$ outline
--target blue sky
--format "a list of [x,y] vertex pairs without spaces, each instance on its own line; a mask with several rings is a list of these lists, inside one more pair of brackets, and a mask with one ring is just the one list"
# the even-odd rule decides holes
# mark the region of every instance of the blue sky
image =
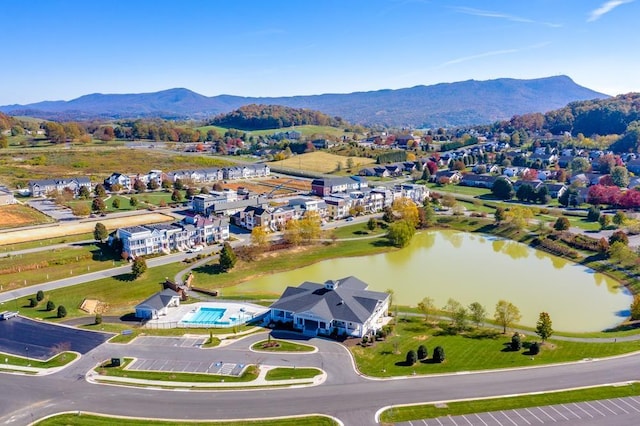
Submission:
[[473,79],[534,78],[565,74],[579,84],[612,95],[640,90],[640,56],[637,51],[640,40],[640,0],[233,0],[1,0],[0,7],[2,14],[3,60],[0,64],[0,105],[51,100],[69,100],[88,93],[142,93],[183,86],[207,96],[226,94],[246,96],[286,96],[391,89]]

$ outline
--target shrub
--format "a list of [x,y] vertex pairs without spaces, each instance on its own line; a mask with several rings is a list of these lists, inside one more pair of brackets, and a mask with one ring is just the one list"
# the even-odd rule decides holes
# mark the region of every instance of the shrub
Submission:
[[522,344],[520,336],[518,333],[514,333],[512,337],[510,345],[510,349],[513,351],[520,351],[522,347]]
[[98,312],[95,316],[95,321],[94,321],[96,325],[101,324],[102,322],[102,315],[99,313]]
[[596,206],[591,206],[588,210],[587,217],[587,221],[594,222],[598,222],[600,218],[601,213],[599,208]]
[[407,365],[414,365],[417,361],[417,355],[415,351],[413,350],[409,350],[407,353],[406,357],[406,361]]
[[419,360],[423,360],[427,358],[428,354],[427,348],[423,345],[420,345],[418,348],[417,352],[417,356]]
[[539,343],[535,342],[531,344],[529,348],[529,352],[531,355],[535,355],[539,354],[540,350],[540,348]]
[[38,303],[38,302],[36,297],[32,297],[28,299],[29,301],[29,307],[36,307]]
[[61,304],[58,308],[57,312],[57,316],[58,318],[62,318],[66,317],[67,313],[66,308],[62,305]]
[[445,360],[445,355],[444,350],[441,346],[437,346],[434,350],[433,354],[433,358],[434,362],[441,363]]
[[41,290],[39,290],[36,295],[36,300],[39,302],[43,300],[44,298],[44,292]]
[[365,335],[362,337],[361,346],[367,346],[369,339],[367,335]]
[[49,300],[46,305],[46,310],[49,311],[53,311],[55,309],[55,305],[53,301]]

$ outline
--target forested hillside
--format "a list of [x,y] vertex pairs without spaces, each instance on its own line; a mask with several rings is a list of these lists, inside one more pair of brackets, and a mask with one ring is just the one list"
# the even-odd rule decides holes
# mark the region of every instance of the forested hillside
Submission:
[[314,125],[338,127],[344,124],[343,120],[337,117],[333,118],[320,112],[306,109],[299,109],[276,105],[267,105],[249,104],[227,114],[220,115],[211,120],[210,125],[246,130],[257,130],[272,129],[295,126],[308,125]]

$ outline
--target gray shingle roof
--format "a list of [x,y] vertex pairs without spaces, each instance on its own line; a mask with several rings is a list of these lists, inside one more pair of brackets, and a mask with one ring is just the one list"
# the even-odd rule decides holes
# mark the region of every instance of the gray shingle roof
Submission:
[[373,313],[378,303],[383,302],[390,296],[386,293],[366,290],[367,284],[352,276],[335,281],[335,289],[328,289],[325,285],[306,281],[297,287],[288,287],[277,302],[271,305],[271,309],[277,309],[296,313],[309,312],[318,317],[324,318],[329,321],[333,319],[350,322],[364,323]]
[[171,289],[168,288],[160,292],[154,294],[136,306],[136,308],[145,308],[149,309],[158,310],[165,308],[169,304],[173,297],[179,297],[178,293]]

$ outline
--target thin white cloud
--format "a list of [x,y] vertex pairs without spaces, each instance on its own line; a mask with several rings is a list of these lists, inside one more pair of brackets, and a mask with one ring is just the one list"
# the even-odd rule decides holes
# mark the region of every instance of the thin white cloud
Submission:
[[598,8],[590,12],[587,22],[592,22],[597,20],[604,15],[608,13],[617,7],[627,3],[630,3],[635,0],[609,0],[604,3]]
[[497,56],[517,53],[522,51],[543,48],[551,43],[544,42],[518,49],[509,49],[499,50],[484,52],[479,54],[462,57],[451,60],[443,63],[437,66],[437,68],[441,68],[447,66],[475,60],[493,56]]
[[457,7],[454,9],[461,13],[470,15],[475,16],[493,18],[507,20],[513,22],[533,24],[537,24],[555,28],[563,26],[562,25],[548,22],[541,22],[526,18],[514,15],[507,14],[500,12],[490,11],[477,9],[473,8],[463,7]]

